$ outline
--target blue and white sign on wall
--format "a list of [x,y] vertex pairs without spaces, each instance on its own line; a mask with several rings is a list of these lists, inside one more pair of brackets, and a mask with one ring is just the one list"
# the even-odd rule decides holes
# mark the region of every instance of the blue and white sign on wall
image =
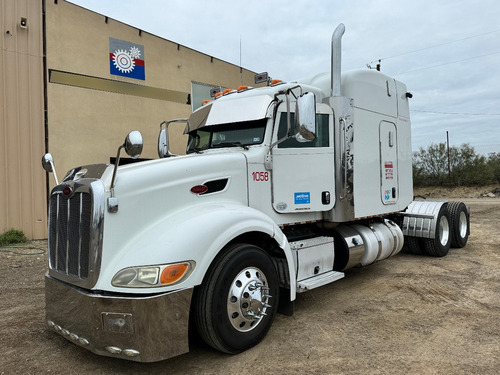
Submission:
[[145,80],[144,46],[139,44],[132,43],[109,37],[109,44],[110,74],[122,76],[141,80]]
[[294,193],[294,198],[295,204],[310,204],[310,192],[298,192]]

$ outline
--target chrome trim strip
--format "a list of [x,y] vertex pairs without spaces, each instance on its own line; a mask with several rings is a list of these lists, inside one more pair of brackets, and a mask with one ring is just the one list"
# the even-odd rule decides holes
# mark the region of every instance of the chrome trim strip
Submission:
[[66,247],[65,266],[65,270],[66,274],[69,274],[69,261],[70,255],[69,251],[70,241],[69,242],[70,236],[68,235],[68,231],[70,227],[71,209],[70,211],[71,205],[69,204],[67,205],[66,222],[66,244],[65,249]]
[[81,259],[82,241],[82,237],[83,235],[82,230],[83,222],[82,224],[83,204],[83,200],[81,195],[80,194],[79,221],[79,225],[78,232],[79,230],[78,249],[78,275],[80,278],[82,277],[81,272]]

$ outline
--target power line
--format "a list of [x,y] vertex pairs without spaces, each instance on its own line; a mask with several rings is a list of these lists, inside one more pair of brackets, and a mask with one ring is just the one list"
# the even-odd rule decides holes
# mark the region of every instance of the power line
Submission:
[[451,112],[445,112],[433,111],[421,110],[411,109],[411,112],[417,112],[435,114],[451,115],[470,116],[500,116],[500,113],[496,114],[478,113],[471,113]]
[[463,62],[481,58],[486,57],[500,53],[500,51],[496,51],[498,52],[493,52],[488,54],[477,56],[465,59],[453,61],[431,66],[419,68],[413,70],[402,72],[400,72],[396,74],[393,75],[395,76],[410,73],[423,70],[435,68],[447,65]]
[[436,45],[430,46],[415,50],[410,51],[395,55],[387,57],[386,57],[372,61],[370,64],[385,60],[402,56],[434,48],[442,46],[459,42],[466,40],[475,38],[495,33],[500,32],[500,29],[496,30],[480,34],[467,37],[457,40],[441,43]]

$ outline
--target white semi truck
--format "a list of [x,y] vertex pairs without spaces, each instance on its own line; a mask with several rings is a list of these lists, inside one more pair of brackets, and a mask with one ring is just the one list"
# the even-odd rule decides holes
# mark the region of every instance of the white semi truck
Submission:
[[[118,151],[116,164],[87,165],[70,170],[51,192],[49,208],[49,267],[45,280],[47,326],[77,344],[101,355],[146,362],[162,360],[189,351],[189,330],[196,330],[209,346],[226,353],[239,353],[259,343],[270,329],[276,311],[291,315],[296,295],[343,278],[347,268],[365,266],[397,254],[405,244],[410,252],[444,257],[451,247],[465,247],[469,233],[469,209],[461,202],[413,201],[411,131],[407,88],[404,84],[377,71],[364,70],[340,73],[340,42],[345,29],[341,23],[332,35],[332,72],[291,83],[273,82],[262,88],[243,87],[226,92],[197,110],[188,119],[168,121],[161,124],[158,147],[159,159],[118,166],[122,147],[133,159],[142,152],[142,138],[138,132],[130,133]],[[168,145],[168,125],[184,121],[189,138],[186,155],[171,155]],[[45,170],[54,171],[53,158],[48,153],[42,160]]]

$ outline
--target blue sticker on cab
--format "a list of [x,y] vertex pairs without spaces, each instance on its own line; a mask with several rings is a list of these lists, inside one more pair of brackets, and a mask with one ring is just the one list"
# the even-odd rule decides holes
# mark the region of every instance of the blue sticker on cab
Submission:
[[298,192],[294,193],[294,198],[295,204],[310,204],[310,192]]

